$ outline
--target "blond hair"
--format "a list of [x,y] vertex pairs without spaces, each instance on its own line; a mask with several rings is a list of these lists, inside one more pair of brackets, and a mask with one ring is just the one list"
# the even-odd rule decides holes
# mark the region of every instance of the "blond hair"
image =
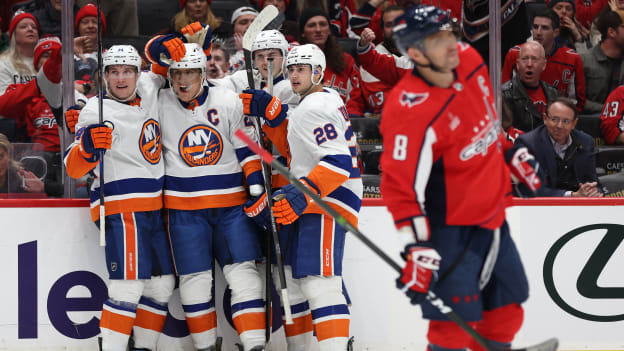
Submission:
[[0,55],[0,59],[8,59],[12,64],[17,72],[21,76],[32,76],[36,75],[36,72],[33,72],[29,66],[25,63],[23,57],[20,55],[15,38],[15,35],[11,36],[9,48],[8,50]]
[[[185,26],[195,22],[188,14],[184,8],[174,16],[173,20],[174,31],[179,31]],[[199,21],[210,26],[212,31],[220,27],[223,20],[215,15],[208,6],[206,17]]]
[[6,135],[0,133],[0,148],[2,148],[6,151],[7,155],[9,158],[8,165],[10,170],[11,169],[16,170],[20,168],[19,163],[11,158],[12,156],[12,146],[9,140]]

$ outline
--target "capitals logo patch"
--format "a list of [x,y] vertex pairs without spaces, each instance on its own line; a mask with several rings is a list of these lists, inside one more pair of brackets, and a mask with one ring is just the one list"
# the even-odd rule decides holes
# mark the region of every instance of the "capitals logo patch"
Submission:
[[422,103],[429,97],[429,93],[428,92],[424,93],[411,93],[403,91],[400,97],[400,101],[401,105],[406,106],[410,108],[414,106]]
[[158,122],[153,119],[149,119],[143,124],[139,141],[139,147],[142,155],[148,162],[152,164],[156,164],[160,161],[161,157],[161,152],[162,148],[161,141],[161,130]]
[[222,154],[223,146],[222,138],[216,129],[206,125],[196,125],[186,130],[180,139],[179,144],[179,152],[184,161],[191,167],[210,165],[216,164],[219,160]]

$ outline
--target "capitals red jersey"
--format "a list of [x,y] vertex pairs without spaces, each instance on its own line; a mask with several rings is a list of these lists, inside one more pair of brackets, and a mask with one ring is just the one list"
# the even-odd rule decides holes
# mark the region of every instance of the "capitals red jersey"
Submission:
[[[583,66],[580,55],[572,49],[565,47],[558,47],[552,54],[546,57],[547,61],[546,67],[540,79],[557,89],[560,95],[568,97],[577,101],[577,110],[581,112],[586,102],[585,87],[585,80]],[[519,56],[520,46],[515,46],[508,51],[505,60],[502,73],[502,84],[510,80],[516,69],[515,65]]]
[[347,53],[344,53],[344,59],[345,63],[344,70],[339,74],[333,71],[329,65],[327,67],[324,74],[323,85],[337,91],[345,104],[350,115],[354,115],[363,116],[365,105],[360,85],[360,79],[359,70],[352,56]]
[[4,94],[0,95],[0,115],[10,118],[15,119],[19,127],[26,127],[28,135],[34,143],[39,143],[43,145],[44,151],[55,152],[60,152],[60,143],[57,122],[53,113],[45,98],[40,92],[35,78],[27,83],[19,84],[12,84],[8,86]]
[[388,95],[382,114],[380,129],[384,139],[384,152],[381,158],[382,177],[381,190],[384,200],[398,227],[426,218],[431,225],[443,225],[479,226],[491,229],[497,228],[504,222],[505,210],[511,197],[510,173],[504,159],[502,147],[503,137],[495,110],[492,90],[487,67],[476,50],[467,44],[458,43],[460,63],[456,70],[456,79],[447,89],[433,86],[414,73],[405,75]]
[[537,84],[539,85],[535,88],[525,87],[527,94],[532,101],[534,106],[539,113],[543,115],[546,113],[547,101],[544,91],[541,84]]
[[413,62],[406,56],[401,56],[401,57],[386,55],[375,50],[374,51],[370,45],[367,50],[359,53],[359,60],[362,67],[381,82],[386,85],[393,86],[407,73],[413,69]]
[[603,110],[601,116],[601,133],[605,140],[606,144],[615,144],[616,139],[620,133],[624,132],[624,86],[619,86],[609,94],[603,106]]
[[[392,84],[385,83],[381,81],[376,77],[370,73],[362,66],[360,66],[361,88],[363,96],[367,105],[371,112],[376,113],[380,113],[384,102],[384,95],[393,88]],[[384,55],[393,56],[381,43],[375,47],[376,51]]]

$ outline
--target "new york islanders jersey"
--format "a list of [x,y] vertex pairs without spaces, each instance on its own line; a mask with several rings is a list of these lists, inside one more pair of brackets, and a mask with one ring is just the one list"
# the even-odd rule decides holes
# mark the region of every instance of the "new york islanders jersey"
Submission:
[[503,157],[501,128],[494,106],[493,94],[487,68],[477,51],[466,43],[458,43],[460,65],[455,69],[456,79],[447,89],[433,86],[414,73],[407,74],[389,94],[382,115],[380,128],[384,143],[384,152],[381,158],[382,178],[381,189],[384,200],[398,227],[413,223],[419,227],[428,221],[432,225],[444,225],[479,226],[491,229],[500,227],[504,220],[506,207],[511,196],[510,173]]
[[620,134],[624,132],[624,86],[619,86],[609,94],[603,106],[603,110],[601,116],[601,123],[600,125],[601,133],[605,140],[606,144],[610,145],[615,144],[616,139]]
[[185,210],[212,208],[229,207],[243,204],[248,199],[244,184],[262,184],[261,165],[259,157],[251,152],[245,144],[233,135],[236,130],[242,128],[253,140],[257,140],[251,121],[243,115],[243,105],[237,94],[227,89],[216,87],[204,87],[203,93],[188,104],[180,101],[170,89],[162,90],[159,97],[159,103],[162,127],[165,131],[163,141],[163,152],[165,163],[164,201],[166,208]]
[[[353,224],[357,224],[358,214],[361,204],[363,187],[357,162],[356,139],[351,127],[349,117],[343,102],[337,92],[324,87],[323,91],[310,94],[304,98],[298,106],[288,118],[287,137],[292,157],[290,164],[291,172],[298,178],[305,177],[313,183],[322,198]],[[311,202],[304,213],[325,213],[315,204]]]
[[[582,110],[585,104],[586,99],[585,90],[585,80],[582,61],[580,55],[572,49],[563,46],[556,48],[552,54],[546,57],[547,62],[546,67],[539,79],[556,88],[561,96],[565,96],[577,100],[577,107],[578,111]],[[515,65],[519,56],[520,46],[514,46],[508,52],[505,58],[502,74],[502,84],[510,80],[515,72]]]
[[[161,158],[161,125],[159,121],[157,99],[158,91],[164,83],[164,79],[150,72],[143,72],[138,80],[137,99],[132,102],[121,102],[107,97],[103,98],[103,122],[113,128],[111,149],[106,151],[104,158],[104,190],[106,215],[128,212],[159,210],[162,206],[162,192],[164,176],[164,167]],[[97,96],[90,99],[80,113],[76,128],[76,136],[74,141],[69,147],[65,157],[65,163],[69,175],[77,179],[91,170],[99,177],[100,173],[98,162],[89,162],[80,153],[79,146],[85,127],[99,123],[98,100]],[[91,188],[91,214],[94,221],[99,220],[99,198],[100,194],[99,181],[95,181]]]

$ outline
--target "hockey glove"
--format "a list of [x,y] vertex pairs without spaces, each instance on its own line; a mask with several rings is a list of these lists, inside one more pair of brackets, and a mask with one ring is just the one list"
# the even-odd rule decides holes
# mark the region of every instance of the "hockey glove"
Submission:
[[244,113],[248,115],[258,116],[264,118],[269,126],[274,128],[278,126],[283,122],[287,115],[288,105],[282,103],[278,98],[273,96],[262,90],[250,89],[246,89],[239,96],[243,101]]
[[66,126],[68,130],[71,134],[75,134],[75,125],[77,124],[80,112],[84,104],[81,106],[77,104],[77,105],[70,106],[66,112],[65,113],[65,118]]
[[111,148],[112,142],[112,129],[104,124],[92,124],[85,128],[81,137],[80,150],[81,153],[84,158],[91,162],[96,162],[99,158],[99,152]]
[[[272,209],[276,222],[280,224],[291,224],[301,216],[307,207],[309,201],[307,196],[293,185],[289,183],[274,193],[273,197],[274,203]],[[301,180],[304,184],[308,185],[308,183],[303,177]]]
[[182,28],[181,31],[188,43],[195,43],[199,45],[203,49],[206,56],[209,59],[211,55],[212,41],[212,37],[211,30],[210,26],[204,24],[200,22],[194,22]]
[[261,196],[249,199],[244,205],[243,209],[246,215],[252,219],[256,224],[256,225],[265,230],[267,230],[271,227],[268,200],[265,192]]
[[515,183],[519,182],[525,185],[531,192],[535,193],[541,186],[539,163],[535,159],[532,154],[529,153],[527,147],[521,147],[516,149],[511,149],[508,153],[513,153],[508,161],[508,165],[510,169],[512,177]]
[[168,35],[164,35],[158,36],[150,40],[146,46],[146,55],[151,62],[159,64],[159,65],[168,67],[172,61],[179,61],[184,57],[186,50],[184,43],[181,39],[172,34]]
[[441,258],[435,249],[417,244],[408,244],[401,255],[407,261],[400,277],[396,279],[396,286],[409,297],[412,304],[420,304],[426,297],[432,282],[436,280]]

